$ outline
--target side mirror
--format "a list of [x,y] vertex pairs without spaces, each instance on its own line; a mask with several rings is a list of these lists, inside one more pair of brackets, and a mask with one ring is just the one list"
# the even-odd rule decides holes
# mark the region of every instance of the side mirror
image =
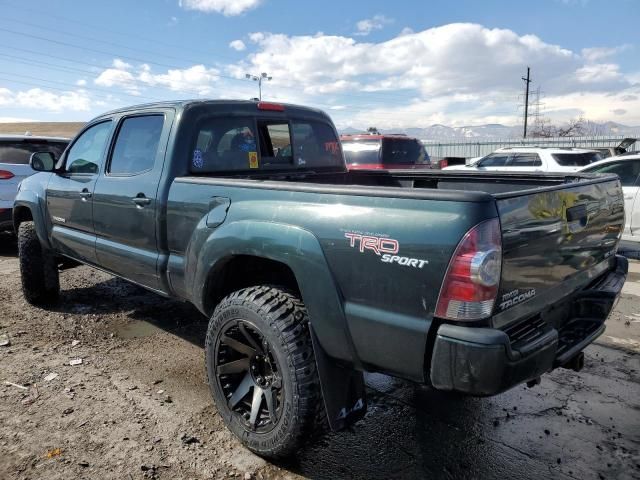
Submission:
[[31,155],[29,163],[32,169],[36,171],[43,172],[52,172],[55,168],[56,160],[54,154],[51,152],[46,151],[44,152],[36,152]]

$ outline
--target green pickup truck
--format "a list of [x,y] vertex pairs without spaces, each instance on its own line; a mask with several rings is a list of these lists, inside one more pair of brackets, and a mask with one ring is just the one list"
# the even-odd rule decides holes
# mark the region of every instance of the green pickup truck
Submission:
[[367,407],[363,371],[381,372],[443,390],[481,396],[496,394],[521,383],[535,384],[542,374],[558,367],[581,369],[584,348],[600,335],[626,278],[628,262],[616,253],[624,222],[623,192],[616,175],[535,175],[426,171],[347,171],[337,133],[329,117],[319,111],[292,105],[247,101],[185,101],[136,106],[106,113],[88,123],[56,163],[51,152],[34,152],[30,165],[40,172],[22,182],[13,209],[13,223],[18,234],[23,293],[29,303],[45,306],[59,298],[59,271],[82,263],[109,272],[164,296],[191,302],[209,319],[205,351],[209,385],[219,413],[233,433],[252,451],[269,457],[289,455],[323,421],[336,431],[363,417]]

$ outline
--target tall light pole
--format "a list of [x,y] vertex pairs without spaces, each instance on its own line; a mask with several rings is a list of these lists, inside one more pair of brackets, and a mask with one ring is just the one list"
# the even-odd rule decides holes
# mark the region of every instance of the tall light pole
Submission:
[[263,80],[268,81],[272,80],[272,77],[267,74],[268,73],[262,72],[259,76],[246,73],[245,76],[246,78],[258,82],[259,90],[259,100],[261,100],[261,88]]
[[522,79],[525,83],[526,87],[525,88],[525,100],[524,119],[524,123],[523,138],[527,137],[528,116],[529,96],[529,86],[532,81],[530,78],[530,67],[527,67],[527,74],[526,78],[522,76]]

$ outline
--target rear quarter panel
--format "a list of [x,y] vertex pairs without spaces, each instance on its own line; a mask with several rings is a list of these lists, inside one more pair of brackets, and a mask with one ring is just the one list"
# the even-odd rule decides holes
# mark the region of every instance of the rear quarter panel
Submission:
[[[315,330],[324,349],[334,356],[358,364],[367,369],[380,370],[420,381],[423,377],[424,356],[427,337],[443,276],[452,253],[464,233],[475,224],[497,215],[494,202],[482,203],[375,197],[218,186],[213,183],[182,183],[179,179],[171,186],[167,214],[170,280],[172,288],[186,296],[198,291],[198,277],[195,273],[207,249],[215,249],[213,257],[206,255],[210,262],[221,261],[233,251],[233,247],[217,249],[216,245],[247,244],[256,255],[279,259],[291,267],[298,281]],[[232,199],[225,222],[214,229],[205,226],[210,203],[215,196]],[[397,244],[397,256],[423,261],[422,268],[383,261],[385,250]],[[335,318],[330,322],[324,317],[331,310],[337,310],[343,335],[336,335]],[[339,305],[313,304],[334,296]],[[377,238],[362,246],[360,237]],[[329,289],[331,294],[315,295]],[[191,298],[197,306],[202,300]],[[382,250],[375,251],[374,245],[382,246]]]

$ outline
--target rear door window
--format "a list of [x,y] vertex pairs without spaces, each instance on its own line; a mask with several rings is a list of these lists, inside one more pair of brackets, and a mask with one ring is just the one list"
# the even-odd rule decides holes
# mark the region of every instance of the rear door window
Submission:
[[21,141],[18,140],[14,141],[4,141],[0,142],[0,163],[8,164],[25,165],[29,164],[31,153],[48,151],[53,153],[56,160],[61,156],[68,142],[45,141],[33,141],[29,140]]
[[513,167],[529,167],[542,166],[542,162],[538,154],[534,153],[518,153],[513,156],[509,165]]
[[511,156],[510,154],[504,153],[495,153],[487,156],[480,160],[478,164],[479,167],[503,167],[507,165]]
[[149,115],[132,117],[124,119],[118,132],[115,144],[109,165],[108,172],[114,175],[135,175],[152,169],[156,158],[164,122],[164,115]]
[[597,152],[586,152],[582,153],[576,152],[574,153],[570,152],[565,153],[556,153],[552,154],[552,156],[560,166],[585,166],[602,159],[602,156]]

